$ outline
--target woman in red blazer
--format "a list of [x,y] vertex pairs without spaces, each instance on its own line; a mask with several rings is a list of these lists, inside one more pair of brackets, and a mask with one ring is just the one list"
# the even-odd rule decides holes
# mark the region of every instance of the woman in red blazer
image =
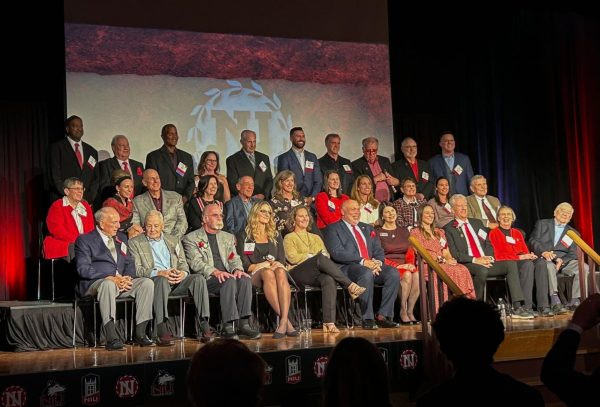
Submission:
[[94,214],[89,204],[83,200],[84,189],[82,181],[77,178],[67,178],[64,182],[64,197],[55,201],[51,206],[47,214],[46,223],[48,234],[45,238],[43,244],[43,254],[46,259],[64,258],[69,262],[74,256],[73,245],[78,236],[91,231],[94,227]]
[[340,179],[338,173],[333,170],[327,170],[324,176],[324,191],[317,193],[315,201],[315,205],[317,216],[317,228],[322,229],[330,224],[339,221],[341,218],[341,204],[350,197],[342,193]]

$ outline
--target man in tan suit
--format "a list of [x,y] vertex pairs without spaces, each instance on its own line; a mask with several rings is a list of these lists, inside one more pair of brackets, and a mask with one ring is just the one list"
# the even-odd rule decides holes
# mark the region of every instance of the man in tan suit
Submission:
[[[186,235],[182,241],[188,263],[192,272],[199,273],[206,278],[209,293],[219,293],[222,314],[223,328],[222,335],[227,338],[257,339],[261,337],[260,332],[251,328],[248,321],[251,315],[252,287],[250,276],[243,271],[243,266],[240,258],[236,251],[235,237],[229,233],[222,231],[224,225],[222,210],[218,205],[212,204],[205,207],[203,214],[204,223],[202,227]],[[234,330],[233,322],[239,320],[238,331]]]
[[148,212],[152,210],[157,210],[162,213],[164,221],[164,227],[163,232],[176,237],[180,239],[187,231],[188,225],[183,206],[182,197],[176,192],[170,191],[166,191],[161,188],[161,181],[158,172],[152,169],[146,169],[144,173],[142,182],[148,191],[135,197],[133,201],[133,212],[132,225],[140,225],[145,218]]
[[137,277],[150,277],[154,282],[154,311],[158,337],[157,344],[163,346],[173,345],[173,336],[167,331],[166,323],[168,316],[168,298],[170,294],[177,295],[189,295],[193,298],[196,309],[198,339],[202,342],[209,342],[214,336],[208,322],[209,314],[209,301],[206,280],[200,274],[190,274],[183,249],[179,238],[163,233],[164,222],[162,214],[156,210],[152,210],[147,213],[144,223],[146,234],[137,236],[129,241],[130,251],[134,259]]
[[498,227],[498,210],[501,204],[498,198],[487,194],[488,188],[486,178],[481,175],[476,175],[472,177],[470,184],[470,188],[473,194],[468,196],[467,199],[468,210],[467,217],[472,218],[480,219],[487,228],[493,229]]

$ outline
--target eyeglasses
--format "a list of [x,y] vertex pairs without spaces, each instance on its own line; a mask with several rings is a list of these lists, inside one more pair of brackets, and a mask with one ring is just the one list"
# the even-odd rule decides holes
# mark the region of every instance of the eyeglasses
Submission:
[[367,150],[363,150],[367,153],[376,153],[379,151],[376,149],[365,149]]
[[80,191],[85,191],[85,187],[67,187],[67,189],[71,190]]

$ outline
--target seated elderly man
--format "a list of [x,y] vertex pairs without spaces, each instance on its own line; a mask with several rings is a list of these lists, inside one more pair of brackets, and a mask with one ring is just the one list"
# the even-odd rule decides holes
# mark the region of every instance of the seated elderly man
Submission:
[[148,190],[144,193],[133,198],[133,212],[132,225],[140,225],[150,210],[157,210],[162,213],[164,221],[164,227],[163,232],[179,238],[183,236],[187,230],[188,225],[183,206],[182,196],[176,192],[163,190],[161,187],[161,180],[157,171],[153,169],[144,170],[142,183]]
[[[227,338],[257,339],[261,337],[260,332],[252,328],[249,324],[249,319],[251,315],[252,287],[250,276],[244,272],[242,262],[236,251],[235,237],[231,234],[223,231],[223,215],[220,206],[216,204],[211,204],[205,207],[203,214],[204,223],[202,227],[186,235],[182,240],[187,260],[192,272],[199,273],[206,278],[209,293],[219,293],[223,325],[222,335]],[[238,328],[236,333],[233,322],[239,320]]]
[[94,216],[97,224],[96,228],[90,232],[79,237],[75,243],[75,256],[77,271],[81,279],[77,288],[79,296],[95,296],[99,302],[100,312],[106,336],[106,350],[118,350],[123,348],[123,343],[118,339],[114,324],[117,297],[135,297],[136,320],[137,324],[135,328],[134,342],[142,346],[148,346],[154,344],[146,335],[147,323],[152,319],[153,283],[150,279],[136,276],[134,262],[128,251],[125,235],[117,233],[120,225],[118,212],[112,207],[104,207],[96,212]]
[[229,233],[236,235],[245,229],[247,222],[248,215],[253,204],[259,201],[258,199],[253,197],[254,187],[254,181],[252,177],[248,176],[241,176],[236,184],[237,195],[226,202],[225,206],[226,220],[226,228]]
[[481,175],[476,175],[471,178],[470,187],[472,194],[467,197],[467,216],[470,218],[480,219],[485,226],[490,229],[494,229],[498,227],[498,211],[501,205],[499,199],[493,196],[487,194],[488,190],[486,178]]
[[[477,299],[485,301],[484,292],[487,276],[506,276],[508,287],[513,304],[512,318],[521,319],[532,319],[535,315],[523,307],[524,299],[519,276],[517,262],[511,260],[495,262],[494,251],[488,236],[489,229],[485,228],[479,219],[467,217],[467,200],[464,195],[456,194],[451,197],[450,202],[455,218],[444,227],[446,233],[447,243],[452,256],[460,263],[466,266],[473,278]],[[523,278],[533,279],[533,274],[529,274]],[[528,281],[527,286],[531,287],[534,282]]]
[[168,298],[170,294],[177,295],[191,295],[196,307],[198,339],[202,342],[208,342],[214,337],[208,322],[209,314],[209,301],[206,281],[201,274],[190,274],[183,249],[179,238],[163,233],[164,221],[162,214],[154,209],[147,213],[144,223],[146,234],[137,236],[129,241],[130,250],[135,262],[136,273],[140,277],[150,277],[154,282],[154,311],[158,337],[157,344],[161,346],[168,346],[173,344],[173,338],[165,325],[168,318]]
[[84,189],[82,181],[76,177],[66,178],[63,184],[64,197],[57,200],[52,204],[47,214],[46,223],[48,233],[43,242],[43,246],[44,258],[49,259],[63,258],[69,262],[74,256],[74,245],[75,241],[79,235],[89,232],[94,228],[93,212],[89,204],[83,199]]
[[[574,212],[573,206],[566,202],[562,202],[554,209],[554,219],[542,219],[537,221],[529,241],[530,246],[535,254],[539,256],[535,263],[535,267],[545,268],[548,273],[550,298],[553,312],[557,314],[565,313],[565,307],[562,306],[558,293],[557,275],[575,276],[572,287],[572,297],[567,307],[571,309],[576,308],[580,301],[580,286],[576,246],[571,238],[565,234],[571,229],[578,234],[577,230],[568,225]],[[585,282],[589,271],[585,264]]]
[[[396,269],[384,263],[384,251],[371,225],[360,222],[360,208],[358,202],[354,200],[345,200],[341,206],[342,219],[328,226],[325,230],[325,244],[333,260],[341,265],[341,270],[354,282],[367,290],[359,297],[363,321],[362,325],[363,329],[393,328],[400,325],[392,320],[394,312],[394,303],[399,290],[400,276]],[[381,305],[376,317],[373,312],[373,289],[375,283],[383,286]]]

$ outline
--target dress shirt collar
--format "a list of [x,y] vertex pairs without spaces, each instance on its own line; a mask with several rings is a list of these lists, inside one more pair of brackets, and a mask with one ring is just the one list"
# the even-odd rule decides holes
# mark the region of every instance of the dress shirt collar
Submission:
[[164,240],[163,237],[163,233],[161,233],[160,237],[157,239],[153,239],[151,238],[147,235],[145,235],[148,241],[151,242],[160,242]]

